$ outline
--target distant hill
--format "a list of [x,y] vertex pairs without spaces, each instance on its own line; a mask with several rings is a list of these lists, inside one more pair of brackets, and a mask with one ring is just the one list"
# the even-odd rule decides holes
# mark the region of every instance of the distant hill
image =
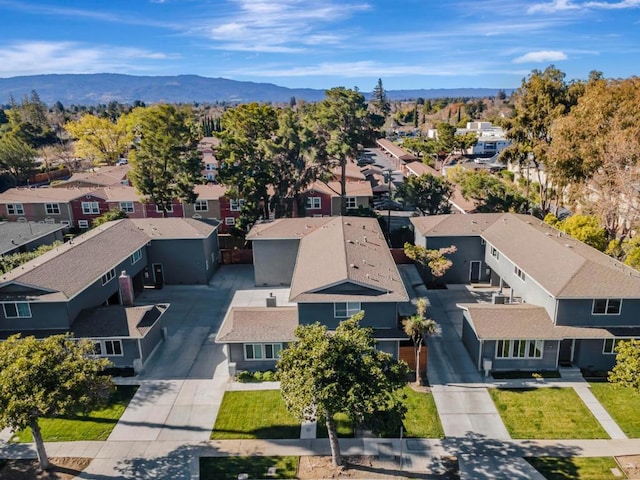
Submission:
[[[273,84],[238,81],[221,78],[210,78],[193,75],[163,76],[137,76],[103,73],[105,74],[53,74],[0,78],[0,104],[8,103],[11,95],[18,101],[25,95],[35,90],[43,101],[50,105],[58,101],[66,105],[75,104],[79,105],[104,104],[114,100],[123,103],[131,103],[138,99],[146,103],[167,102],[171,103],[210,102],[289,102],[292,96],[299,100],[316,101],[324,98],[324,90],[310,89],[291,89]],[[455,97],[477,97],[494,96],[499,89],[465,89],[432,89],[387,91],[388,97],[393,100],[418,98]],[[367,97],[369,92],[363,92]]]

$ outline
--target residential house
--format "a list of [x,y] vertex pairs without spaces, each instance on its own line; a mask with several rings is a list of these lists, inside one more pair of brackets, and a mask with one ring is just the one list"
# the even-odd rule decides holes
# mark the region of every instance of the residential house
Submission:
[[640,273],[531,216],[506,213],[490,214],[454,215],[414,219],[416,243],[435,249],[447,243],[457,245],[458,251],[453,258],[454,266],[446,279],[451,282],[489,282],[501,290],[494,297],[494,304],[462,304],[463,320],[462,339],[478,369],[509,370],[517,369],[532,370],[556,369],[561,364],[596,370],[609,370],[615,363],[615,345],[621,340],[640,337]]
[[408,339],[400,327],[402,309],[409,299],[400,275],[388,248],[377,220],[371,217],[333,217],[280,219],[255,225],[246,237],[253,242],[255,284],[264,292],[288,288],[287,304],[278,306],[275,296],[266,297],[267,306],[232,307],[225,318],[215,342],[226,344],[228,360],[243,369],[256,369],[273,368],[277,359],[277,353],[293,339],[296,325],[319,322],[333,330],[343,320],[362,310],[365,314],[361,325],[372,327],[378,348],[399,357],[400,343]]
[[12,188],[0,193],[0,217],[13,222],[39,222],[60,224],[64,226],[74,226],[74,217],[71,205],[71,201],[91,194],[95,190],[91,188],[76,188],[62,189],[44,188]]
[[199,142],[198,149],[202,155],[203,168],[202,173],[203,177],[209,182],[216,182],[216,176],[219,164],[214,152],[221,142],[217,137],[205,137]]
[[194,218],[213,219],[223,221],[220,205],[220,199],[226,194],[227,188],[218,184],[208,184],[204,185],[196,185],[194,188],[197,198],[193,204],[184,204],[184,214],[185,218]]
[[[14,333],[31,334],[42,337],[57,333],[71,332],[78,337],[89,338],[96,343],[96,354],[109,358],[118,367],[132,366],[140,370],[157,344],[161,341],[161,316],[168,305],[135,305],[135,298],[147,284],[180,283],[201,283],[208,280],[215,271],[217,254],[212,255],[217,245],[217,226],[191,219],[125,219],[107,223],[93,229],[17,268],[0,276],[0,335],[5,337]],[[106,306],[117,306],[113,309],[105,309]]]
[[394,164],[399,168],[402,164],[419,160],[416,156],[408,152],[389,140],[383,138],[376,140],[378,146],[386,155],[390,157]]
[[[308,217],[331,216],[341,215],[341,183],[336,181],[330,182],[326,182],[316,181],[308,187],[302,194],[305,204],[305,213]],[[373,192],[369,181],[360,181],[358,182],[345,182],[345,188],[346,194],[345,198],[347,210],[370,209],[372,205]]]

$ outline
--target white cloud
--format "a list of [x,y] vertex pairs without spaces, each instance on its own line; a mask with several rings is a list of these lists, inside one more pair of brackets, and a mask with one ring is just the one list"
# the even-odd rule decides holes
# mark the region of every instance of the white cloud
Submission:
[[155,63],[177,57],[160,52],[155,52],[137,48],[106,46],[85,46],[72,42],[41,42],[30,41],[26,42],[0,46],[0,75],[4,77],[48,73],[98,73],[116,71],[127,71],[132,72],[145,70],[149,62]]
[[528,13],[534,13],[538,12],[547,13],[553,13],[574,10],[615,9],[640,8],[640,0],[625,0],[609,2],[605,1],[598,1],[576,2],[572,0],[554,0],[551,2],[540,3],[532,5],[527,9]]
[[512,63],[539,63],[566,60],[567,56],[564,52],[560,51],[552,51],[548,50],[546,51],[540,51],[530,52],[514,59]]
[[371,8],[365,3],[339,3],[334,0],[276,0],[272,1],[258,0],[233,0],[232,4],[236,7],[232,12],[226,15],[222,13],[206,22],[206,24],[192,28],[189,33],[204,36],[216,42],[211,48],[236,51],[277,52],[299,52],[309,45],[335,45],[345,40],[349,36],[328,27],[351,17],[357,13]]

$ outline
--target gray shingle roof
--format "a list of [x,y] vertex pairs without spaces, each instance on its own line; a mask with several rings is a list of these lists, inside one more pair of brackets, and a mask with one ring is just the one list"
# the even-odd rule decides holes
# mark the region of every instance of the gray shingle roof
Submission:
[[508,304],[504,305],[484,304],[458,304],[459,307],[467,311],[467,316],[470,320],[471,325],[480,340],[520,339],[556,340],[578,338],[590,339],[611,338],[616,335],[604,328],[577,327],[567,326],[555,326],[544,308],[529,304]]
[[[290,300],[298,302],[329,302],[355,300],[370,302],[401,302],[409,299],[397,268],[389,250],[377,220],[372,218],[352,217],[333,217],[329,221],[306,236],[301,240],[291,285]],[[341,293],[330,288],[349,283],[362,291],[355,294],[352,288],[349,292]]]
[[0,255],[17,248],[21,245],[25,245],[35,240],[65,228],[65,226],[58,224],[35,223],[33,222],[28,223],[12,222],[0,222]]
[[129,219],[133,224],[147,235],[151,239],[174,239],[197,238],[204,238],[208,237],[218,228],[218,224],[209,223],[205,221],[188,218],[146,218],[142,219]]
[[414,217],[410,218],[410,220],[418,232],[422,235],[427,237],[444,236],[478,236],[494,223],[504,216],[500,213],[488,213],[485,214],[461,215],[457,214]]
[[298,323],[297,307],[231,307],[227,314],[216,337],[216,343],[270,342],[291,342],[295,339],[294,331]]
[[157,304],[159,305],[137,306],[132,307],[114,306],[104,307],[82,311],[69,330],[78,338],[128,337],[135,338],[142,338],[160,318],[169,306],[168,304]]

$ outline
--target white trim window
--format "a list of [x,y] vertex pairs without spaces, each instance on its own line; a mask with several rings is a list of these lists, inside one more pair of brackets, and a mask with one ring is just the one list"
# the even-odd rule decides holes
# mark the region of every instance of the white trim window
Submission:
[[142,249],[139,249],[133,253],[130,257],[131,264],[134,264],[141,260],[142,256]]
[[225,225],[231,226],[235,225],[235,218],[233,217],[225,217]]
[[102,285],[105,285],[111,281],[116,276],[115,267],[107,272],[101,277]]
[[491,256],[495,258],[497,260],[499,260],[500,257],[499,252],[495,247],[491,246]]
[[603,348],[602,353],[605,354],[611,355],[612,354],[616,354],[615,349],[621,341],[625,340],[629,340],[627,339],[618,339],[608,338],[603,340]]
[[312,210],[321,209],[322,200],[321,197],[307,197],[306,200],[306,209]]
[[205,166],[205,170],[208,171],[215,171],[216,169],[216,164],[214,163],[206,163]]
[[109,356],[123,356],[122,340],[93,340],[93,348],[94,350],[93,355],[102,357]]
[[7,302],[3,303],[4,315],[6,319],[13,318],[31,318],[32,314],[31,313],[30,304],[27,302]]
[[541,359],[543,356],[544,340],[498,340],[496,347],[496,358],[509,359],[527,358],[534,359]]
[[60,207],[58,203],[45,203],[45,211],[47,215],[59,215],[60,213]]
[[[166,211],[168,213],[173,213],[174,209],[173,208],[173,204],[170,204],[165,207],[167,208]],[[156,213],[163,213],[163,210],[161,206],[157,205],[156,206]]]
[[346,208],[349,209],[357,209],[357,197],[347,197],[345,198]]
[[619,315],[621,312],[622,303],[622,299],[615,299],[610,298],[606,299],[594,299],[592,306],[592,315]]
[[230,199],[230,211],[240,211],[246,201],[243,199]]
[[78,228],[84,229],[89,228],[89,224],[88,220],[78,220]]
[[8,216],[9,215],[24,215],[24,208],[22,203],[15,203],[11,204],[7,204],[6,206]]
[[514,273],[523,281],[527,280],[526,279],[526,275],[525,274],[519,267],[515,266],[514,267]]
[[122,201],[124,202],[119,202],[119,208],[122,212],[127,213],[134,213],[135,211],[135,207],[134,202],[130,201]]
[[280,353],[282,349],[282,343],[267,343],[263,344],[259,343],[253,344],[244,344],[244,352],[245,360],[255,361],[264,360],[276,360],[280,357]]
[[194,211],[199,212],[204,212],[208,211],[208,201],[206,200],[196,200],[194,203]]
[[356,314],[361,311],[361,302],[338,302],[334,304],[334,318],[348,318]]
[[98,214],[100,213],[99,204],[98,202],[82,202],[81,205],[83,214]]

